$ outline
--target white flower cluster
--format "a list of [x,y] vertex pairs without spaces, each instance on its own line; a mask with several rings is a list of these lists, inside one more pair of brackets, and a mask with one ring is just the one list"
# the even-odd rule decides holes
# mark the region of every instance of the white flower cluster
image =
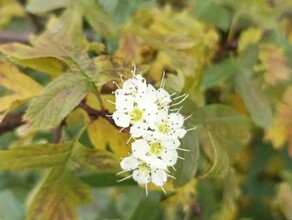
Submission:
[[166,182],[168,177],[174,177],[169,174],[168,167],[174,167],[178,158],[182,158],[178,156],[177,150],[185,150],[178,147],[180,143],[179,139],[184,137],[187,131],[183,126],[185,118],[179,113],[179,109],[172,108],[181,104],[186,98],[187,94],[172,98],[175,94],[170,95],[164,88],[164,76],[161,85],[159,89],[155,89],[151,84],[147,84],[145,79],[140,75],[136,74],[135,68],[132,72],[133,78],[123,81],[123,86],[115,91],[116,103],[115,101],[116,111],[112,114],[113,119],[117,126],[121,127],[122,129],[130,127],[130,135],[135,141],[131,144],[132,153],[121,161],[121,166],[123,170],[121,173],[131,171],[133,174],[121,180],[123,180],[131,177],[140,184],[145,184],[146,193],[147,195],[147,184],[151,182],[160,187],[164,190],[163,186]]

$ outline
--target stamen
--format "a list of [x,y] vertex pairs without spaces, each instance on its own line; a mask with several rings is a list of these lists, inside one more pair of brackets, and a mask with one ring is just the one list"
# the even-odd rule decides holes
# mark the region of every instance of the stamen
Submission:
[[167,194],[164,188],[162,187],[164,186],[160,186],[160,187],[163,191],[166,196]]
[[171,97],[177,94],[179,92],[175,92],[171,94],[170,97]]
[[178,114],[181,110],[183,107],[182,105],[180,108],[179,107],[176,113]]
[[171,178],[175,179],[177,178],[172,175],[168,174],[166,175]]
[[174,108],[176,109],[169,109],[170,112],[173,112],[179,110],[179,108]]
[[198,128],[194,126],[193,128],[190,128],[185,131],[187,132],[192,130],[196,130]]
[[137,65],[133,64],[133,70],[131,72],[133,76],[134,78],[136,74],[136,66]]
[[185,160],[185,158],[178,156],[176,157],[180,159],[182,160]]
[[131,170],[125,170],[121,171],[116,174],[117,176],[130,171]]
[[176,100],[182,98],[188,94],[185,93],[181,95],[174,98],[173,100]]
[[184,102],[189,95],[188,93],[183,99],[178,102],[171,105],[172,106],[180,105],[183,101]]
[[147,197],[148,195],[148,189],[147,185],[149,184],[145,183],[145,192]]
[[180,148],[176,148],[176,149],[187,152],[190,152],[191,150]]
[[162,77],[161,81],[160,88],[164,88],[165,82],[165,71],[163,71]]
[[174,166],[173,165],[172,167],[175,172],[176,170]]
[[110,100],[106,99],[105,101],[109,102],[110,103],[115,105],[116,103]]
[[119,130],[119,134],[120,133],[126,128],[124,126],[123,128]]
[[106,114],[106,117],[112,117],[114,115],[110,114]]
[[185,120],[184,121],[188,120],[191,116],[192,118],[192,114],[191,114],[183,119]]
[[121,89],[117,82],[115,81],[111,82],[119,89]]
[[128,176],[119,180],[117,180],[117,182],[121,182],[125,180],[129,179],[133,176],[131,175]]
[[135,140],[135,137],[134,139],[131,135],[130,138],[127,140],[126,145],[128,145],[128,144],[132,138],[133,139]]
[[121,75],[120,74],[120,79],[124,85],[124,83],[123,76]]

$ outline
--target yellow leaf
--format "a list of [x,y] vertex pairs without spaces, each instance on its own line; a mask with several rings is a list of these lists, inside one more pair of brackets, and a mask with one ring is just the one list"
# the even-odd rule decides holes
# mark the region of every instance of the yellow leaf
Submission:
[[8,63],[1,61],[0,62],[0,80],[1,78],[0,84],[8,89],[13,91],[27,98],[32,97],[39,94],[42,90],[42,86],[35,81],[33,79],[22,73],[15,67]]
[[241,52],[250,44],[257,43],[261,38],[262,34],[262,30],[254,28],[250,28],[248,29],[242,33],[239,39],[238,46],[238,51]]
[[[115,102],[115,96],[110,94],[102,94],[101,97],[105,108],[110,112],[114,112],[115,110],[115,105],[108,101]],[[99,102],[97,98],[93,93],[89,93],[86,98],[86,104],[95,109],[100,110],[100,106]]]
[[282,213],[286,218],[287,219],[292,219],[292,190],[291,185],[287,184],[289,183],[284,182],[279,185],[278,193],[276,199],[275,204]]
[[130,151],[130,146],[131,144],[126,145],[127,140],[129,139],[130,135],[126,133],[119,133],[119,130],[111,124],[105,119],[100,117],[100,118],[89,123],[88,128],[88,133],[91,140],[94,145],[97,149],[100,149],[105,150],[108,145],[110,149],[117,155],[121,157],[123,157],[127,156]]
[[271,128],[270,128],[265,131],[265,135],[264,140],[269,141],[272,143],[274,148],[276,149],[280,149],[285,143],[287,139],[286,131],[285,127],[282,122],[279,118],[274,118],[273,124]]
[[2,121],[7,112],[12,110],[24,102],[31,98],[40,94],[42,90],[42,86],[35,81],[33,79],[22,73],[15,67],[8,63],[0,61],[0,84],[13,92],[13,94],[5,96],[0,97],[0,112],[6,111],[0,116],[0,122]]
[[265,45],[261,45],[260,50],[259,59],[260,59],[262,63],[262,67],[265,71],[265,81],[271,85],[275,85],[289,79],[290,75],[290,70],[288,66],[287,61],[283,53],[282,49],[275,46],[276,45],[268,44],[263,44]]

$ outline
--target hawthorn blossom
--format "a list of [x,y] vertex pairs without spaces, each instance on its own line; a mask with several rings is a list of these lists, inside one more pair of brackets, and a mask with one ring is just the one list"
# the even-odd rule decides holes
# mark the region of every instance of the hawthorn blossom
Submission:
[[165,82],[163,77],[160,88],[156,89],[152,84],[147,84],[145,79],[140,75],[136,73],[136,69],[132,71],[133,77],[124,81],[121,77],[123,84],[121,88],[116,84],[118,88],[114,93],[116,99],[115,103],[116,110],[112,116],[116,125],[122,128],[130,127],[130,134],[134,141],[131,146],[132,151],[130,156],[124,158],[121,162],[121,167],[123,170],[119,174],[126,172],[132,172],[132,174],[122,179],[133,178],[139,184],[144,184],[147,194],[147,185],[151,182],[157,186],[161,187],[165,193],[163,186],[166,182],[168,177],[174,177],[168,174],[168,167],[174,167],[178,159],[184,159],[178,155],[178,150],[185,150],[179,147],[180,143],[179,139],[183,138],[187,131],[183,126],[185,119],[179,112],[180,108],[174,109],[173,107],[178,106],[186,99],[187,95],[185,94],[173,98],[174,93],[170,95],[163,87]]

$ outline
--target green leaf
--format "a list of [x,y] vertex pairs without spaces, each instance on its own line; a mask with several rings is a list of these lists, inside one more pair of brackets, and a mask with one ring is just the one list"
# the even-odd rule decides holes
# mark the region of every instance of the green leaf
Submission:
[[8,150],[0,150],[0,169],[11,170],[21,170],[33,168],[50,167],[58,165],[64,163],[68,158],[70,154],[70,151],[72,147],[72,143],[68,143],[64,144],[52,144],[34,145],[20,146],[14,147]]
[[99,34],[103,37],[107,39],[112,37],[116,34],[116,30],[115,25],[112,20],[102,9],[97,3],[96,1],[92,0],[82,0],[84,1],[80,1],[83,11],[85,18],[92,28]]
[[201,82],[201,87],[204,89],[206,89],[216,85],[223,82],[227,80],[233,75],[236,73],[236,66],[234,62],[231,58],[229,58],[217,64],[215,64],[207,68],[203,73],[203,74]]
[[[174,175],[176,178],[174,182],[175,186],[178,187],[182,186],[189,182],[194,176],[196,173],[198,167],[199,153],[199,140],[198,133],[195,129],[195,131],[189,131],[181,141],[181,148],[182,148],[188,151],[180,151],[178,155],[185,159],[183,160],[178,160],[177,164],[175,166],[176,171],[174,171]],[[184,108],[182,110],[183,115],[187,116],[188,115],[193,114],[194,110],[196,107],[195,103],[188,99],[189,100],[186,100],[184,104]],[[184,126],[187,128],[191,128],[195,126],[196,126],[196,122],[193,117],[191,117],[185,122]]]
[[76,144],[75,155],[75,160],[80,166],[88,169],[95,172],[112,173],[116,173],[120,171],[121,171],[120,165],[120,161],[121,161],[119,157],[113,153],[104,150],[92,149],[88,148],[84,146],[79,143]]
[[220,5],[213,2],[207,1],[200,1],[196,0],[196,5],[195,16],[204,21],[208,23],[216,25],[216,26],[225,31],[229,28],[231,21],[231,11],[224,7]]
[[267,128],[271,126],[272,124],[273,116],[271,106],[267,98],[258,85],[250,80],[244,77],[242,74],[238,73],[236,76],[235,84],[236,88],[240,94],[243,99],[244,102],[251,115],[252,120],[256,123],[255,124],[263,128]]
[[36,128],[46,128],[50,126],[55,126],[59,124],[80,102],[85,96],[90,87],[88,84],[86,77],[76,73],[65,73],[51,82],[45,89],[43,95],[39,96],[39,97],[32,101],[24,117],[32,121],[32,125]]
[[[57,49],[57,45],[49,41],[43,40],[43,46],[39,41],[37,45],[33,47],[18,43],[13,43],[5,44],[0,46],[0,51],[8,57],[12,61],[17,64],[51,74],[52,76],[56,76],[61,74],[65,68],[65,64],[72,65],[66,54],[58,48]],[[48,48],[45,48],[45,44],[49,44],[52,45]]]
[[253,70],[254,66],[258,61],[259,53],[259,49],[257,45],[255,44],[249,44],[243,51],[238,58],[237,63],[237,72],[241,72],[244,75],[248,77],[253,76],[251,75],[255,72]]
[[245,117],[240,115],[235,111],[231,108],[227,106],[214,104],[204,107],[195,110],[192,117],[199,132],[199,137],[202,149],[207,155],[209,157],[213,164],[210,169],[205,175],[223,176],[227,173],[230,163],[235,159],[238,154],[246,144],[249,138],[249,133],[251,128],[251,124],[249,119]]
[[65,169],[65,166],[59,166],[49,171],[43,180],[43,182],[32,192],[31,196],[28,201],[28,207],[26,215],[26,220],[77,220],[76,208],[75,207],[77,204],[90,202],[92,199],[90,193],[90,188],[84,183],[71,174],[68,170]]
[[134,211],[128,219],[129,220],[155,220],[159,219],[160,211],[161,213],[161,208],[159,205],[159,194],[153,193],[147,196],[149,197],[143,198],[141,199],[138,204]]
[[62,8],[66,7],[68,4],[68,0],[52,0],[44,2],[43,0],[29,0],[28,4],[26,5],[26,9],[28,12],[37,14],[38,13],[43,13],[48,12],[55,9]]
[[137,181],[136,183],[132,178],[130,179],[125,180],[121,182],[116,181],[120,178],[115,174],[117,173],[97,173],[91,174],[93,173],[87,173],[89,174],[84,174],[80,176],[81,180],[83,181],[92,187],[105,187],[114,186],[133,185],[137,185]]
[[24,206],[21,202],[12,191],[7,189],[8,190],[1,191],[0,194],[0,219],[11,220],[22,220],[23,218]]

